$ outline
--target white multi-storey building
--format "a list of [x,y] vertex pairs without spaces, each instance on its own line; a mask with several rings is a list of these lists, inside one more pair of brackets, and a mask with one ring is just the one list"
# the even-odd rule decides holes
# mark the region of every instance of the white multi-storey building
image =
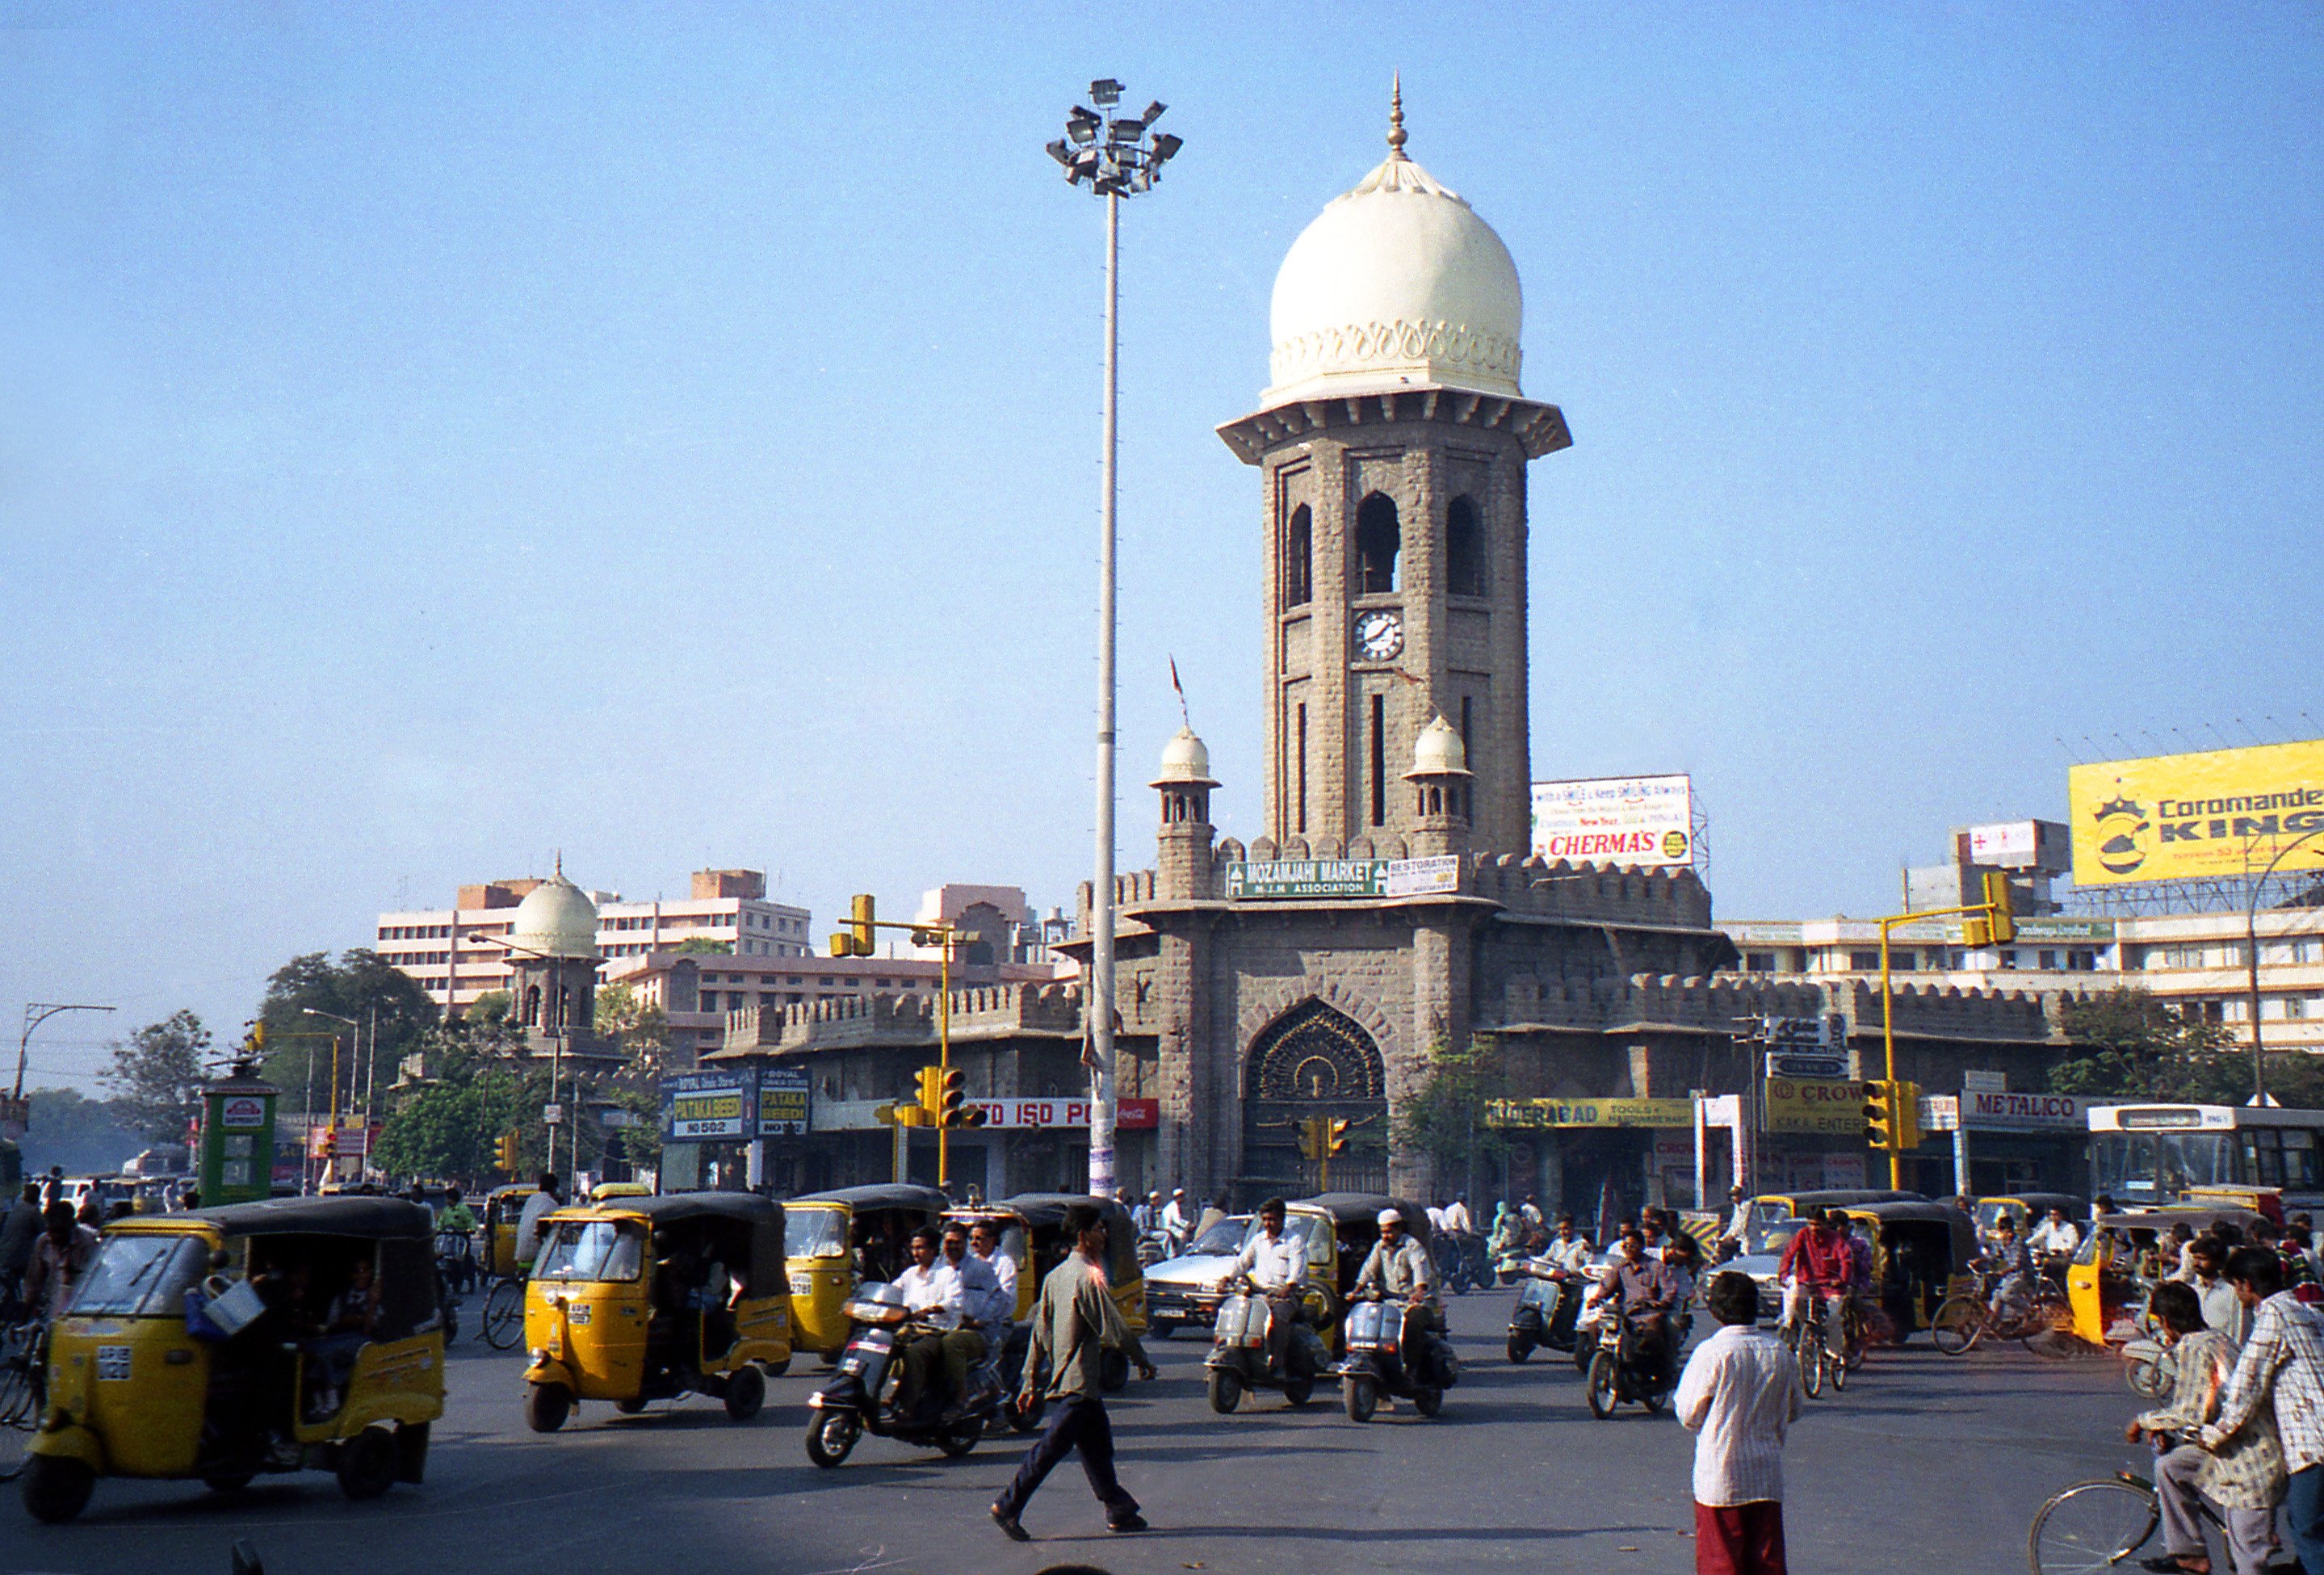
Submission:
[[[737,958],[806,958],[814,955],[808,909],[767,901],[763,873],[751,870],[706,870],[694,873],[687,899],[627,903],[617,893],[592,892],[599,914],[597,940],[600,955],[608,960],[674,950],[689,940],[720,943]],[[441,1007],[461,1011],[486,993],[509,989],[511,952],[496,941],[508,936],[517,904],[540,882],[527,878],[462,885],[453,909],[386,912],[378,915],[375,947],[383,959],[412,977]]]

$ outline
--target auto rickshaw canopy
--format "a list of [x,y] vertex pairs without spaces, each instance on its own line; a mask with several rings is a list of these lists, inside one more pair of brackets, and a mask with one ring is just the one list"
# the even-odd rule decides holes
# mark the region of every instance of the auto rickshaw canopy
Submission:
[[1072,1244],[1063,1241],[1062,1231],[1066,1210],[1077,1205],[1096,1209],[1108,1228],[1106,1268],[1110,1285],[1122,1291],[1141,1282],[1144,1272],[1138,1256],[1138,1233],[1126,1209],[1116,1201],[1077,1193],[1025,1193],[1007,1199],[982,1211],[990,1216],[1014,1215],[1024,1222],[1029,1238],[1036,1273],[1044,1274],[1072,1249]]
[[435,1231],[431,1214],[425,1208],[394,1197],[343,1195],[261,1200],[164,1215],[130,1216],[112,1223],[111,1228],[122,1231],[176,1231],[206,1226],[223,1237],[252,1237],[273,1235],[333,1235],[378,1239],[412,1237],[429,1242]]
[[695,1223],[719,1222],[748,1229],[749,1263],[727,1265],[744,1284],[755,1288],[783,1283],[785,1258],[785,1215],[781,1204],[755,1193],[707,1191],[607,1199],[604,1203],[556,1210],[551,1220],[643,1218],[655,1232]]

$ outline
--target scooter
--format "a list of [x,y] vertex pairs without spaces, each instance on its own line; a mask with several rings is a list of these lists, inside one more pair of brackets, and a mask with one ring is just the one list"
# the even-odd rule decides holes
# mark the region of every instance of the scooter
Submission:
[[899,1416],[892,1403],[901,1376],[900,1348],[911,1339],[938,1329],[912,1318],[900,1290],[891,1284],[870,1284],[844,1305],[851,1330],[835,1376],[807,1400],[810,1412],[805,1446],[809,1458],[819,1467],[833,1468],[844,1463],[864,1431],[938,1451],[954,1459],[969,1454],[989,1429],[1017,1424],[1010,1397],[998,1377],[1006,1351],[1005,1342],[992,1349],[971,1378],[971,1391],[954,1412],[931,1412],[926,1395],[914,1414]]
[[1441,1409],[1444,1390],[1459,1383],[1459,1362],[1448,1343],[1419,1326],[1412,1308],[1401,1302],[1384,1302],[1376,1297],[1351,1304],[1345,1323],[1346,1357],[1332,1370],[1342,1378],[1345,1411],[1351,1422],[1370,1422],[1382,1395],[1410,1399],[1422,1417],[1434,1417]]
[[1215,1318],[1213,1348],[1205,1362],[1209,1401],[1213,1411],[1221,1415],[1233,1413],[1246,1390],[1278,1389],[1291,1406],[1302,1406],[1311,1397],[1317,1375],[1330,1366],[1330,1354],[1314,1329],[1304,1320],[1294,1324],[1280,1366],[1268,1361],[1268,1343],[1276,1311],[1268,1298],[1243,1288],[1225,1297]]
[[1582,1277],[1566,1270],[1536,1263],[1527,1265],[1528,1277],[1512,1313],[1508,1330],[1508,1355],[1512,1363],[1524,1363],[1536,1348],[1545,1348],[1569,1353],[1578,1345],[1575,1329],[1582,1294]]

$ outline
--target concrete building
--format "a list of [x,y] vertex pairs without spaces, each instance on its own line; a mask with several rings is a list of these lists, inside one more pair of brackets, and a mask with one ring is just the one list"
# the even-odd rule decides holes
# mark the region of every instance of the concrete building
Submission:
[[[695,872],[688,898],[632,903],[609,891],[588,894],[597,914],[597,951],[605,960],[642,956],[694,940],[724,944],[738,958],[804,958],[814,953],[808,910],[766,900],[763,873],[732,869]],[[524,877],[462,885],[452,909],[383,912],[377,919],[375,946],[383,959],[410,976],[447,1011],[462,1011],[484,993],[512,990],[511,952],[496,942],[509,938],[519,904],[544,882]]]
[[[1475,1181],[1572,1200],[1692,1201],[1694,1093],[1758,1095],[1761,1061],[1738,1024],[1767,1016],[1832,1018],[1849,1049],[1878,1038],[1878,1004],[1854,984],[1747,977],[1698,877],[1530,858],[1529,539],[1537,527],[1565,542],[1584,528],[1529,507],[1527,465],[1571,443],[1560,410],[1526,396],[1520,384],[1521,290],[1508,249],[1469,204],[1407,157],[1400,107],[1392,114],[1388,156],[1307,227],[1286,255],[1274,291],[1272,376],[1259,410],[1219,430],[1259,479],[1266,832],[1248,848],[1213,829],[1209,752],[1189,729],[1162,751],[1156,866],[1118,879],[1117,1086],[1127,1107],[1116,1159],[1124,1183],[1241,1199],[1314,1188],[1319,1176],[1296,1143],[1307,1117],[1344,1119],[1351,1143],[1330,1169],[1333,1186],[1428,1192],[1443,1182],[1431,1154],[1402,1136],[1439,1050],[1484,1038],[1510,1095],[1497,1116],[1515,1130],[1507,1172]],[[883,1101],[905,1097],[934,1040],[933,1003],[874,1001],[861,1006],[757,1008],[735,1017],[703,1075],[783,1080],[817,1100],[798,1153],[887,1174],[886,1132],[839,1134]],[[955,1001],[955,1056],[973,1096],[1000,1104],[1042,1094],[1064,1126],[1020,1135],[987,1174],[1003,1185],[1085,1185],[1087,1135],[1072,1130],[1072,1099],[1087,1092],[1081,995],[1020,988]],[[1997,1063],[2020,1080],[2043,1075],[2058,1045],[2041,1000],[2018,994],[1907,991],[1897,1007],[1905,1075],[1941,1089]],[[1741,1122],[1761,1179],[1862,1180],[1861,1108],[1853,1135]],[[1068,956],[1085,960],[1091,894],[1084,887]],[[908,1157],[916,1174],[929,1175],[924,1137]]]

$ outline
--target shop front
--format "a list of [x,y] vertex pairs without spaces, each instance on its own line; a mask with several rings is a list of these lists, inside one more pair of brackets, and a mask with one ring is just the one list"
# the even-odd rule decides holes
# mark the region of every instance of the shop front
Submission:
[[1571,1212],[1586,1232],[1597,1237],[1646,1205],[1681,1209],[1696,1207],[1695,1099],[1609,1098],[1520,1098],[1489,1101],[1486,1118],[1510,1144],[1513,1191],[1534,1192],[1549,1213]]

